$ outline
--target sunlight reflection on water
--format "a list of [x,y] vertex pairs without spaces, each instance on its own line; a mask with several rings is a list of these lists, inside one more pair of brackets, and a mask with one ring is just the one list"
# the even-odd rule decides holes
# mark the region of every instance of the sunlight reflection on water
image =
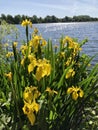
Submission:
[[[52,43],[55,44],[59,45],[59,39],[63,34],[63,36],[67,36],[67,35],[71,37],[78,38],[79,40],[80,41],[86,38],[88,38],[88,42],[84,45],[83,46],[83,52],[84,52],[89,55],[92,56],[98,52],[98,22],[83,22],[77,23],[78,22],[74,23],[53,23],[37,24],[33,24],[33,29],[30,29],[29,32],[29,37],[32,32],[35,26],[36,27],[37,27],[39,31],[39,32],[46,40],[51,39],[52,39]],[[16,25],[16,26],[19,30],[20,34],[18,40],[20,44],[19,43],[19,48],[21,44],[20,42],[22,42],[20,41],[26,40],[25,33],[25,28],[21,27],[21,25]],[[9,40],[10,38],[13,42],[15,40],[14,37],[9,37]],[[98,63],[98,57],[97,55],[96,60]]]

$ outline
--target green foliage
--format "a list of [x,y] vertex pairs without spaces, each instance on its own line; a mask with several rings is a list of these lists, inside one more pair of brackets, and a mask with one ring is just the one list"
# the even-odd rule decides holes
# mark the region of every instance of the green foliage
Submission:
[[23,15],[22,16],[20,15],[19,14],[14,16],[14,17],[8,14],[8,15],[1,14],[1,20],[5,20],[7,22],[11,24],[19,24],[24,20],[27,18],[29,19],[34,23],[52,23],[56,22],[54,23],[59,22],[81,22],[94,21],[98,21],[98,18],[94,18],[87,15],[82,15],[70,17],[66,16],[63,18],[57,18],[57,17],[53,15],[51,16],[47,15],[45,18],[39,17],[38,17],[35,15],[31,16]]
[[[90,63],[94,57],[89,57],[88,55],[80,53],[82,46],[88,40],[84,40],[79,43],[78,40],[76,40],[67,36],[60,38],[60,46],[53,46],[52,40],[48,40],[47,44],[44,38],[38,34],[38,30],[34,28],[31,39],[28,38],[28,26],[32,27],[30,20],[25,20],[22,22],[22,26],[26,27],[26,32],[27,42],[18,49],[17,47],[17,43],[15,42],[12,43],[12,52],[9,53],[7,48],[5,56],[0,64],[0,114],[1,112],[0,119],[0,123],[1,129],[14,130],[20,130],[18,129],[29,130],[33,129],[36,130],[72,130],[85,129],[83,130],[89,129],[89,127],[95,130],[95,127],[97,127],[97,107],[98,103],[96,102],[98,89],[98,63],[94,66],[90,65]],[[95,107],[92,109],[90,104],[94,103]],[[94,115],[94,120],[92,116],[92,115]]]

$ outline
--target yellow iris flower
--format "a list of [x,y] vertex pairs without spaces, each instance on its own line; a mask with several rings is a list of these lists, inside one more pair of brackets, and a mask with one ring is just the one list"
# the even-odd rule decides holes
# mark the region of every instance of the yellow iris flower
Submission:
[[36,100],[40,95],[40,93],[37,89],[37,87],[32,86],[34,87],[30,86],[32,87],[26,87],[23,94],[23,97],[26,102],[30,104],[33,102],[35,102],[35,98]]
[[40,81],[40,79],[44,77],[45,76],[49,76],[51,71],[51,65],[49,63],[45,63],[43,62],[39,64],[37,68],[36,73],[35,75],[37,80]]
[[69,88],[68,87],[67,94],[72,94],[72,98],[73,100],[77,100],[79,96],[80,97],[82,98],[84,94],[83,90],[79,87],[76,86],[76,87],[73,86]]
[[26,19],[22,21],[21,25],[24,26],[28,26],[29,25],[32,29],[32,22],[29,20]]
[[7,58],[9,58],[14,55],[13,52],[8,52],[6,55]]
[[13,45],[15,47],[17,47],[18,43],[19,42],[14,42]]
[[37,53],[38,47],[38,46],[40,43],[42,39],[42,37],[38,35],[35,35],[29,42],[29,46],[32,47],[33,47],[35,53],[36,51]]
[[46,40],[42,39],[42,43],[41,46],[46,46],[47,43]]
[[29,73],[32,72],[37,65],[37,60],[34,55],[28,55],[28,60],[29,58],[30,64],[28,66],[28,71]]
[[32,126],[33,125],[34,125],[36,117],[35,116],[34,112],[36,112],[36,114],[37,114],[40,108],[40,106],[37,102],[36,104],[36,100],[40,95],[40,93],[37,89],[37,87],[32,86],[34,87],[30,86],[32,87],[26,87],[23,94],[24,104],[23,110],[24,114],[26,114]]
[[32,126],[33,124],[34,126],[35,121],[35,117],[33,109],[32,104],[28,104],[26,102],[23,108],[24,115],[25,114],[26,114]]
[[26,55],[27,49],[28,51],[28,46],[26,45],[22,45],[20,49],[22,53],[22,55]]
[[75,71],[71,68],[71,70],[70,68],[66,74],[65,78],[67,79],[74,76],[75,75]]
[[31,104],[33,99],[33,94],[30,87],[26,87],[24,92],[23,95],[24,100],[28,103]]
[[73,41],[73,39],[71,37],[67,36],[65,38],[65,42],[68,43],[74,42]]

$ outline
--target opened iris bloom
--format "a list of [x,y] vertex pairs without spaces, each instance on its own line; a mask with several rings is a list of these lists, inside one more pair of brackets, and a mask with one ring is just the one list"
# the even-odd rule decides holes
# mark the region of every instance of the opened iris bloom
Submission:
[[72,94],[72,98],[73,100],[77,100],[79,96],[80,97],[82,98],[84,94],[83,90],[79,87],[76,86],[76,87],[73,86],[69,88],[68,87],[67,94]]
[[24,104],[23,110],[24,114],[26,114],[32,126],[33,125],[34,125],[36,118],[36,114],[35,116],[34,112],[37,114],[39,110],[40,106],[36,101],[36,100],[40,95],[40,93],[37,89],[37,87],[32,86],[34,87],[30,86],[32,87],[26,87],[23,94]]
[[28,26],[29,25],[32,29],[32,22],[29,20],[25,19],[25,21],[24,19],[21,25],[24,26]]

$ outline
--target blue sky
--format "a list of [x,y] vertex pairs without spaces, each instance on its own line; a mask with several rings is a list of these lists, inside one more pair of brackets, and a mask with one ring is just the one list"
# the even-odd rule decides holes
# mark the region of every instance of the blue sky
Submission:
[[23,15],[23,14],[26,15],[31,16],[35,15],[39,17],[43,17],[43,18],[48,15],[54,15],[59,18],[63,18],[63,17],[67,16],[71,17],[81,15],[88,15],[92,17],[98,17],[98,0],[0,0],[0,15],[3,14],[7,15],[8,14],[12,15],[13,16],[18,14]]

